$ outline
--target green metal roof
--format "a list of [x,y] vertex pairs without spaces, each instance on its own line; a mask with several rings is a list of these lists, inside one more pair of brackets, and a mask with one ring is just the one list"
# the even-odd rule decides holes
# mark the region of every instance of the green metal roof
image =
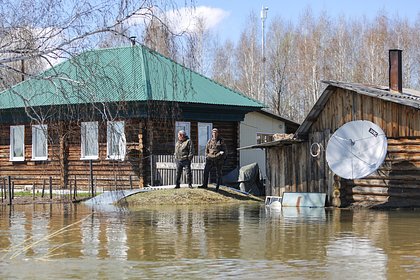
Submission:
[[165,101],[184,102],[200,104],[226,105],[259,109],[263,107],[262,104],[240,93],[223,86],[141,45],[126,47],[94,50],[83,53],[44,72],[37,77],[23,82],[7,90],[0,93],[0,109],[21,108],[27,106],[41,106],[94,103],[98,102],[104,103],[119,101]]

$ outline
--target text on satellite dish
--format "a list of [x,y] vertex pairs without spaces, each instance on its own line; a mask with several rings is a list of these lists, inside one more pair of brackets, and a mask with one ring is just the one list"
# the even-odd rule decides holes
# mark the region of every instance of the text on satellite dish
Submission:
[[377,137],[378,136],[378,132],[376,131],[372,128],[370,128],[369,131],[373,136]]

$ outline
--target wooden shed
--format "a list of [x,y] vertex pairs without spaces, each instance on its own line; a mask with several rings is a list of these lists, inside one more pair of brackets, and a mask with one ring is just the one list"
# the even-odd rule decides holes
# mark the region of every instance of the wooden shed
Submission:
[[[328,85],[294,135],[289,138],[254,146],[252,148],[265,148],[267,156],[267,176],[266,195],[280,195],[284,192],[326,192],[328,196],[328,203],[339,207],[354,204],[397,207],[401,206],[420,206],[420,92],[402,88],[401,69],[401,59],[395,62],[391,59],[390,64],[399,65],[399,71],[390,67],[390,87],[374,86],[333,81],[323,81]],[[341,178],[335,175],[328,166],[325,152],[329,139],[336,130],[346,123],[355,120],[368,120],[379,126],[385,133],[388,145],[386,159],[377,171],[364,178],[351,180]],[[394,51],[390,51],[390,58]]]
[[88,51],[58,65],[29,80],[23,82],[6,91],[0,93],[0,178],[11,177],[16,186],[33,185],[40,186],[51,181],[55,188],[66,188],[77,185],[79,189],[93,187],[105,189],[142,187],[150,185],[172,184],[174,179],[173,154],[177,131],[183,128],[194,142],[196,154],[193,165],[194,171],[194,183],[201,183],[200,172],[203,168],[205,144],[209,138],[213,127],[219,128],[228,148],[228,158],[224,168],[225,174],[238,166],[239,160],[238,146],[239,124],[247,113],[260,110],[263,105],[241,94],[223,86],[141,45]]

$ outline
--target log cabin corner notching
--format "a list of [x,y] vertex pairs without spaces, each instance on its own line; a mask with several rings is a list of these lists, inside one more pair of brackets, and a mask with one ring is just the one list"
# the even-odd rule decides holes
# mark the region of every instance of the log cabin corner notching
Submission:
[[16,185],[42,185],[51,178],[54,188],[65,188],[77,184],[78,188],[88,188],[91,184],[103,189],[143,187],[152,183],[152,155],[172,155],[176,136],[175,130],[181,128],[187,129],[198,153],[202,152],[203,144],[210,135],[211,127],[219,127],[230,152],[225,168],[227,172],[235,168],[240,160],[237,152],[239,124],[246,113],[260,110],[263,105],[239,93],[229,89],[176,63],[169,59],[140,45],[127,47],[95,50],[83,53],[5,91],[0,93],[0,177],[12,176]]

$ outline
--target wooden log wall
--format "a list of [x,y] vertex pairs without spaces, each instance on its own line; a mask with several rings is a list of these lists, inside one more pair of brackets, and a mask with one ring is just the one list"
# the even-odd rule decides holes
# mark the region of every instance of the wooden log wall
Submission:
[[[96,160],[92,160],[92,166],[89,160],[81,160],[80,127],[77,123],[68,128],[70,132],[67,138],[67,154],[66,152],[69,185],[70,183],[73,187],[76,183],[78,189],[89,190],[91,186],[93,176],[93,185],[98,190],[108,190],[138,188],[142,186],[141,182],[142,176],[140,166],[140,158],[142,151],[139,150],[139,135],[141,127],[140,120],[132,119],[134,120],[125,120],[125,132],[127,144],[126,153],[126,157],[124,161],[118,160],[111,160],[107,159],[107,149],[106,122],[99,122],[99,158]],[[92,168],[92,177],[91,174],[91,166]]]
[[388,152],[384,164],[375,172],[366,178],[354,180],[341,180],[342,203],[344,204],[369,202],[373,205],[398,207],[409,206],[420,206],[420,137],[415,138],[401,138],[397,139],[393,138],[388,139]]
[[[72,188],[76,185],[78,190],[89,190],[92,184],[99,190],[125,189],[142,187],[150,183],[151,173],[151,155],[167,154],[172,155],[174,151],[174,143],[175,137],[174,122],[156,122],[137,119],[125,120],[125,130],[127,145],[127,155],[125,161],[110,160],[106,158],[106,122],[99,122],[99,158],[95,160],[81,160],[80,123],[62,123],[48,124],[49,142],[48,154],[50,158],[46,161],[31,161],[32,145],[31,125],[25,125],[25,162],[11,162],[9,159],[10,125],[0,125],[0,176],[12,176],[16,186],[35,185],[40,187],[47,181],[47,185],[51,175],[54,189]],[[238,140],[238,122],[214,122],[213,126],[219,128],[228,148],[228,158],[223,168],[224,175],[238,166],[238,160],[237,146]],[[198,140],[197,121],[191,121],[191,138],[195,144],[196,152],[198,149]]]
[[41,188],[43,184],[49,184],[49,178],[52,177],[52,183],[55,188],[59,188],[62,182],[61,178],[60,155],[60,147],[58,143],[49,143],[48,148],[48,161],[35,161],[31,160],[32,156],[32,129],[30,125],[25,125],[25,160],[21,162],[13,162],[9,160],[10,150],[10,125],[0,125],[0,177],[11,176],[16,187],[33,186],[34,184],[37,188]]

